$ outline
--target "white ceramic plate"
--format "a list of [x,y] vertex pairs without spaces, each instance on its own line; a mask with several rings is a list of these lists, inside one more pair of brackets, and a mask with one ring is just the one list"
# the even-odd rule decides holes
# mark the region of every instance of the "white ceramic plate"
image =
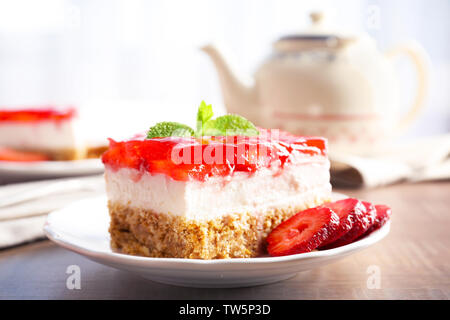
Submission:
[[72,176],[94,174],[103,172],[104,167],[100,159],[83,159],[85,160],[62,161],[50,161],[28,162],[29,163],[21,162],[12,162],[0,161],[0,176],[10,178],[27,178],[50,177],[57,177]]
[[170,258],[153,258],[134,256],[116,253],[111,250],[108,230],[109,220],[105,197],[99,197],[82,200],[50,214],[44,228],[46,235],[52,240],[63,247],[85,256],[94,261],[119,269],[128,271],[157,282],[175,285],[193,287],[243,287],[271,283],[290,278],[294,276],[299,272],[315,268],[330,263],[354,253],[376,243],[388,234],[390,227],[389,223],[363,239],[345,246],[333,249],[280,257],[243,258],[235,259],[209,260]]

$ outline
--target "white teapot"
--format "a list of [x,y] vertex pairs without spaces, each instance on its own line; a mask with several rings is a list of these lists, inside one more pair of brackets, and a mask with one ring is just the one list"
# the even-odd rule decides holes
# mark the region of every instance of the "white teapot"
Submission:
[[[323,14],[314,12],[311,16],[312,28],[306,33],[282,37],[273,44],[273,52],[257,70],[252,84],[246,84],[234,74],[221,53],[214,45],[208,45],[202,48],[211,58],[217,70],[225,104],[228,112],[241,114],[260,126],[281,129],[301,135],[328,137],[331,151],[365,154],[371,153],[388,140],[392,140],[394,134],[411,123],[424,103],[428,76],[427,59],[423,50],[415,43],[399,46],[385,53],[379,53],[375,41],[366,34],[353,36],[330,32],[323,22]],[[411,60],[416,69],[417,79],[414,101],[406,115],[400,116],[400,90],[392,59],[399,53],[406,54]]]

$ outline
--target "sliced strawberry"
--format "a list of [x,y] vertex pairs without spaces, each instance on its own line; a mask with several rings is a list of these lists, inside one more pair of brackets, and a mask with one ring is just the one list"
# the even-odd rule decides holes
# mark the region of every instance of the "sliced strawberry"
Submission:
[[373,226],[374,230],[381,228],[390,218],[392,214],[392,212],[391,208],[385,205],[375,205],[376,210],[377,214],[375,222]]
[[329,238],[322,243],[321,247],[325,246],[333,242],[342,237],[349,232],[352,228],[355,222],[362,219],[362,217],[365,213],[366,209],[363,203],[357,199],[351,198],[340,200],[333,202],[325,204],[324,206],[329,208],[339,216],[339,225],[334,234],[331,234]]
[[44,154],[36,152],[30,152],[20,151],[8,148],[0,147],[0,161],[5,161],[26,162],[39,161],[43,161],[50,160],[48,156]]
[[375,205],[376,212],[376,216],[375,221],[373,224],[367,231],[363,236],[367,235],[372,232],[382,227],[390,218],[392,214],[392,212],[391,208],[385,205]]
[[361,215],[355,217],[351,230],[335,241],[326,245],[321,247],[321,249],[329,249],[339,247],[350,243],[357,239],[362,235],[374,224],[376,216],[376,211],[375,206],[368,202],[362,201],[364,208]]
[[289,219],[283,222],[272,231],[267,238],[268,248],[269,254],[273,256],[281,256],[309,252],[315,249],[335,231],[339,224],[339,218],[331,209],[324,207],[318,207],[305,210],[298,213]]

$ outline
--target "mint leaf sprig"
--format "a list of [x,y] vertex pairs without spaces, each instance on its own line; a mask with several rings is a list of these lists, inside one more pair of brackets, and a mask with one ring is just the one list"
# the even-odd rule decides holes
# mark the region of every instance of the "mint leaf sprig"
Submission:
[[206,123],[210,121],[210,120],[213,116],[212,105],[205,105],[207,104],[203,101],[202,101],[198,109],[197,116],[197,129],[195,133],[196,136],[203,136],[204,134],[204,128]]
[[150,128],[147,134],[147,138],[159,137],[176,136],[182,137],[186,136],[190,136],[194,135],[194,130],[188,126],[177,122],[159,122],[154,126]]
[[197,116],[197,125],[195,131],[188,126],[177,122],[161,122],[150,128],[147,134],[147,139],[159,137],[180,136],[178,137],[193,136],[197,137],[206,136],[229,136],[233,135],[250,136],[256,136],[260,133],[253,123],[241,116],[233,114],[224,115],[213,119],[213,111],[211,106],[202,101],[198,109]]

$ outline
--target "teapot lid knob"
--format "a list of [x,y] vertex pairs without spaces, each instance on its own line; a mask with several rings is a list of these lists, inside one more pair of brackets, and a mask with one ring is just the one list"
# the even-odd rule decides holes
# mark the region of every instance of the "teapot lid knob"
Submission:
[[323,12],[315,11],[310,13],[310,18],[312,22],[314,25],[318,25],[322,23],[324,19],[324,15],[325,16]]

